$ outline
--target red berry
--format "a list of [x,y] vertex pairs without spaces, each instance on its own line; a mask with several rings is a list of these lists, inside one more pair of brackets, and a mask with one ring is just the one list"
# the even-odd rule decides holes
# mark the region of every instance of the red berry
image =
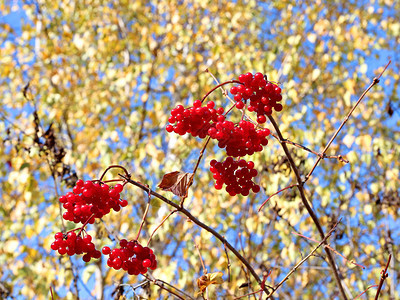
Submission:
[[108,255],[112,252],[111,251],[110,247],[106,246],[105,245],[102,249],[102,252],[104,255]]
[[92,241],[92,237],[90,235],[86,235],[83,239],[84,242],[86,243],[90,243]]
[[207,108],[212,109],[215,107],[215,103],[213,101],[209,101],[207,104]]
[[123,186],[121,184],[117,184],[114,186],[114,190],[118,193],[121,193],[123,189]]
[[243,109],[244,105],[245,104],[241,101],[237,102],[236,102],[235,106],[237,107],[235,108],[242,109]]
[[260,124],[262,124],[266,122],[266,117],[263,115],[259,115],[257,118],[257,122]]
[[202,104],[200,100],[195,100],[193,104],[193,107],[201,107]]
[[114,268],[115,269],[117,270],[121,268],[122,264],[122,260],[121,259],[117,257],[118,258],[113,259],[112,263]]
[[58,243],[54,242],[51,244],[51,249],[53,250],[57,250],[58,248]]
[[85,254],[82,258],[83,261],[85,262],[89,262],[91,260],[91,256],[89,254]]
[[145,259],[142,264],[144,266],[142,267],[149,268],[152,264],[152,263],[150,259]]
[[125,239],[121,239],[119,245],[120,243],[120,247],[126,247],[128,243],[129,242]]

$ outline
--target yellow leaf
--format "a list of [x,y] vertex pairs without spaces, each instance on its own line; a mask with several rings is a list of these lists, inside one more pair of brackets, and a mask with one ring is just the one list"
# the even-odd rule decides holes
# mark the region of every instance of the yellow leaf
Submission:
[[208,273],[202,276],[198,279],[197,278],[197,283],[200,290],[197,294],[196,296],[200,295],[201,294],[206,290],[209,285],[214,284],[222,284],[223,282],[223,278],[222,280],[223,273],[221,272],[217,272],[213,273]]
[[314,69],[312,73],[312,81],[314,81],[320,76],[321,72],[321,70],[319,69]]

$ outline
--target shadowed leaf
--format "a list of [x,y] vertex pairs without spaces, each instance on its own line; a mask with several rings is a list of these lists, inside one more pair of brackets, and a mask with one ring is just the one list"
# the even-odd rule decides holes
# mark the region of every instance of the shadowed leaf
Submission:
[[187,173],[179,171],[176,171],[165,174],[162,179],[158,186],[160,188],[165,191],[169,191],[178,196],[181,197],[186,195],[187,186],[188,186],[192,173]]

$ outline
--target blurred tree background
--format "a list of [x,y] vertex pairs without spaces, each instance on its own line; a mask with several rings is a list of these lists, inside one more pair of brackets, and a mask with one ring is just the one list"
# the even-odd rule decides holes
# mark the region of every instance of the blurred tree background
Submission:
[[[34,0],[30,1],[0,0],[0,7],[0,176],[0,299],[49,299],[51,286],[57,299],[110,299],[120,292],[129,299],[136,299],[131,288],[144,280],[106,267],[104,259],[86,264],[81,259],[62,257],[50,249],[54,234],[63,228],[58,197],[70,190],[75,178],[96,179],[109,164],[122,164],[140,181],[155,189],[163,174],[176,170],[192,171],[202,145],[200,140],[165,133],[169,111],[178,104],[189,105],[216,84],[206,69],[222,82],[246,72],[264,72],[272,81],[279,81],[282,89],[284,110],[276,116],[284,137],[318,151],[324,146],[364,89],[391,58],[393,62],[382,78],[356,110],[327,154],[345,156],[350,163],[324,159],[306,185],[307,194],[326,232],[341,217],[341,222],[330,242],[337,251],[365,268],[358,267],[335,255],[347,295],[351,299],[378,282],[389,253],[393,255],[381,299],[398,299],[400,224],[398,217],[400,203],[399,156],[399,78],[400,2],[392,0],[355,1],[211,1],[207,0],[171,1]],[[211,158],[221,158],[223,153],[210,144],[185,204],[195,217],[219,231],[248,259],[261,278],[264,272],[273,271],[265,283],[274,286],[317,244],[291,233],[295,231],[319,239],[315,226],[301,203],[297,190],[288,190],[274,197],[259,214],[256,209],[268,196],[296,181],[278,141],[271,138],[268,148],[252,157],[260,174],[256,179],[263,188],[257,195],[229,197],[224,191],[216,191],[208,168]],[[227,261],[223,245],[209,234],[175,213],[157,232],[151,244],[157,256],[159,268],[152,273],[154,277],[173,285],[194,297],[198,289],[196,281],[203,273],[195,242],[209,272],[222,271],[225,283],[209,287],[209,299],[231,299],[259,289],[244,267],[230,253],[231,275],[228,283]],[[275,294],[280,299],[337,299],[339,293],[323,250],[319,250]],[[112,213],[89,229],[98,239],[98,246],[114,245],[113,236],[133,239],[136,235],[148,196],[133,186],[124,193],[130,204],[119,213]],[[172,208],[154,199],[140,240],[144,242]],[[304,177],[315,162],[316,156],[288,145]],[[135,293],[149,299],[164,299],[170,294],[153,284],[136,289]],[[228,102],[218,90],[209,97],[221,106]],[[160,192],[169,198],[177,200],[170,192]],[[366,295],[375,295],[377,289],[370,289]]]

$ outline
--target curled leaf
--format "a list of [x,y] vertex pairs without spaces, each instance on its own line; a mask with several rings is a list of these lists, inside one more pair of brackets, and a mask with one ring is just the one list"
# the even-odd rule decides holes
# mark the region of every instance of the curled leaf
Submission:
[[179,171],[176,171],[165,174],[162,179],[158,186],[159,187],[163,190],[165,191],[169,191],[178,196],[181,197],[185,196],[187,191],[188,185],[190,181],[190,177],[194,174]]
[[214,284],[222,284],[224,280],[222,279],[223,273],[221,272],[217,272],[213,273],[208,273],[202,276],[198,279],[197,278],[197,283],[200,290],[197,294],[199,294],[198,295],[203,293],[209,285]]

